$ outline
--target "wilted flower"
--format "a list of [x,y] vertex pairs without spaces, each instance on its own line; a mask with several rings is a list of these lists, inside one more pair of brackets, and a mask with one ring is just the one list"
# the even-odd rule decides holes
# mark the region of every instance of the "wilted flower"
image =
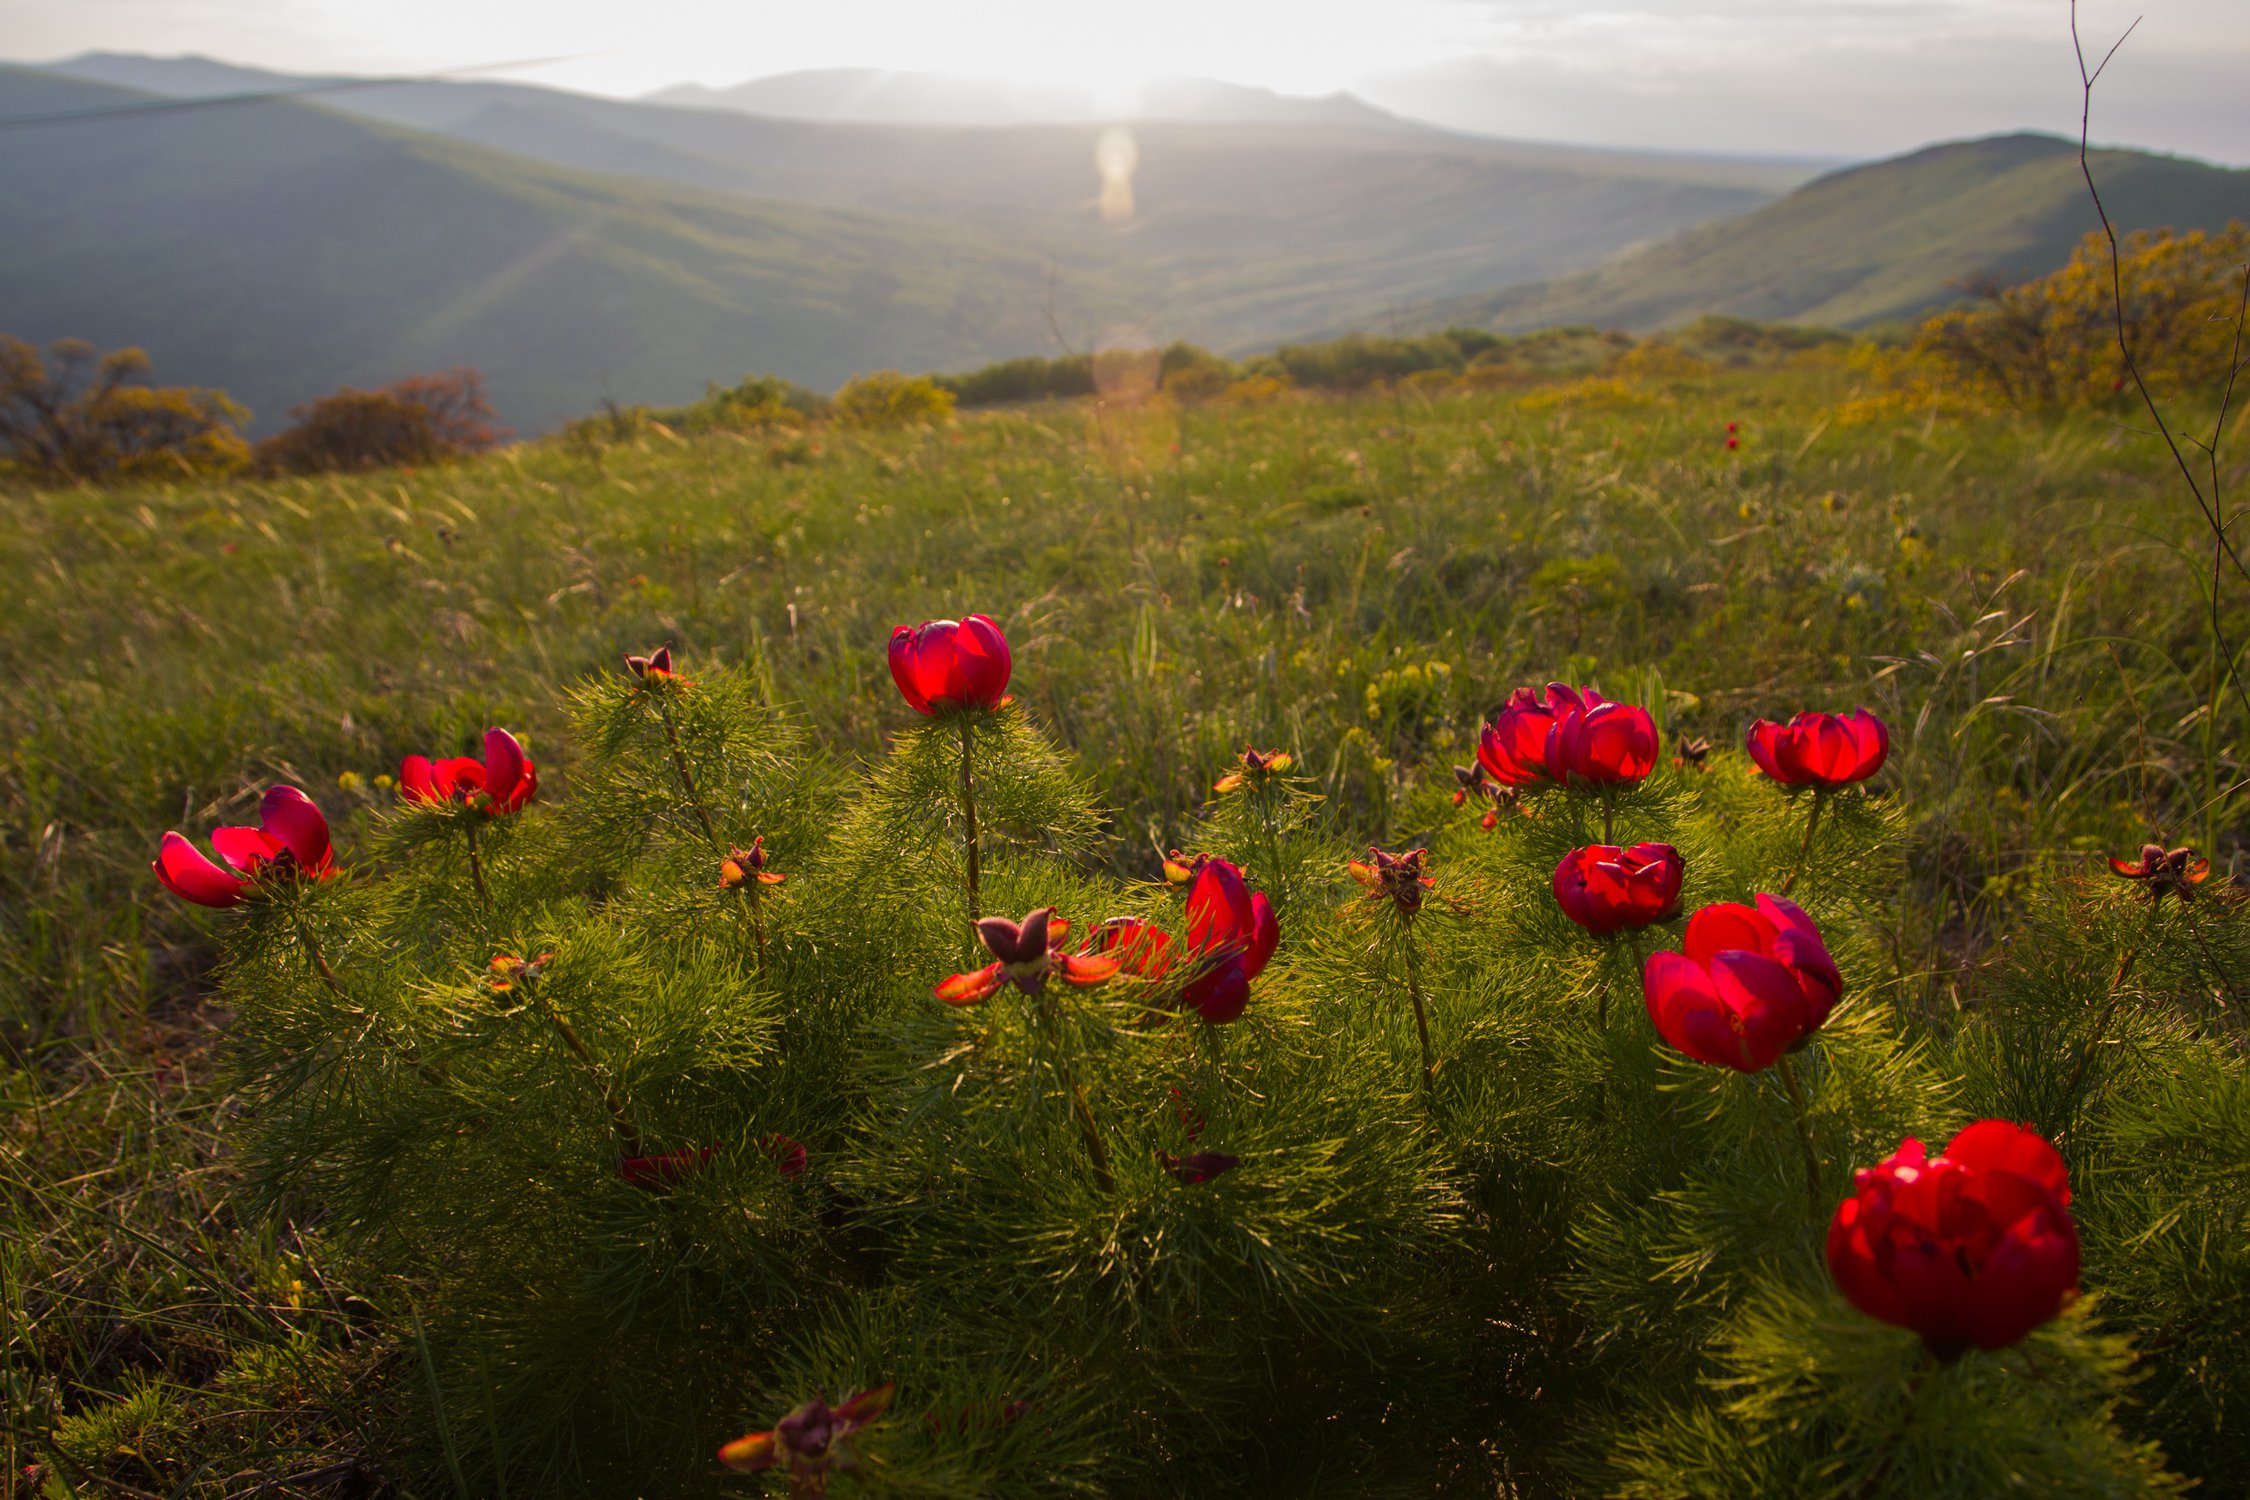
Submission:
[[1006,638],[992,619],[977,613],[961,621],[938,620],[894,628],[889,645],[889,666],[896,684],[910,706],[923,715],[963,708],[996,708],[1004,701],[1013,664]]
[[854,1395],[835,1408],[818,1396],[798,1406],[768,1431],[739,1438],[719,1449],[718,1460],[737,1472],[758,1472],[774,1468],[790,1476],[792,1496],[812,1497],[825,1494],[826,1476],[831,1470],[851,1467],[852,1460],[844,1444],[853,1434],[879,1418],[891,1402],[894,1386],[887,1384]]
[[1684,872],[1684,861],[1672,845],[1649,842],[1627,848],[1611,845],[1596,845],[1574,850],[1565,856],[1554,873],[1552,887],[1558,904],[1569,918],[1591,932],[1602,933],[1638,928],[1668,919],[1676,913]]
[[721,863],[719,889],[735,889],[755,879],[758,884],[777,885],[786,881],[784,874],[767,869],[767,856],[762,847],[762,834],[754,839],[749,849],[733,848]]
[[1674,758],[1675,766],[1700,770],[1707,769],[1707,759],[1711,746],[1709,739],[1696,737],[1681,741],[1675,740],[1676,754]]
[[1163,864],[1163,870],[1166,880],[1173,884],[1187,884],[1193,881],[1211,857],[1206,854],[1187,855],[1176,849],[1168,852]]
[[1412,916],[1422,908],[1424,891],[1435,883],[1424,874],[1425,848],[1419,847],[1394,855],[1370,845],[1368,861],[1349,861],[1348,869],[1353,878],[1378,898],[1388,897],[1401,915]]
[[494,726],[485,732],[483,762],[470,757],[435,760],[419,755],[407,756],[401,765],[400,786],[402,795],[411,801],[429,804],[458,803],[494,815],[517,813],[537,792],[537,770],[513,734]]
[[[1569,689],[1559,689],[1565,698],[1557,704],[1544,753],[1546,773],[1558,782],[1606,786],[1641,781],[1654,770],[1658,756],[1658,735],[1651,715],[1642,707],[1605,700],[1592,688],[1572,696]],[[1551,699],[1559,688],[1550,686]]]
[[2081,1257],[2065,1163],[2053,1147],[2032,1131],[2001,1120],[1984,1120],[1962,1130],[1934,1160],[1919,1141],[1909,1137],[1888,1161],[1856,1173],[1856,1194],[1839,1206],[1827,1236],[1826,1257],[1837,1287],[1864,1314],[1918,1332],[1938,1359],[1953,1360],[1972,1345],[1988,1351],[2010,1346],[2061,1311],[2075,1296]]
[[623,658],[626,670],[644,686],[653,686],[669,683],[682,687],[693,687],[693,682],[676,673],[673,668],[671,644],[667,642],[646,655],[626,654]]
[[1019,922],[997,917],[984,917],[976,923],[979,940],[996,961],[979,970],[950,977],[933,989],[935,996],[951,1006],[980,1004],[1011,982],[1026,995],[1041,996],[1050,974],[1074,986],[1091,986],[1112,977],[1120,968],[1116,958],[1090,954],[1066,954],[1059,947],[1068,930],[1068,923],[1054,918],[1054,907],[1036,909]]
[[1799,907],[1784,898],[1760,893],[1755,908],[1732,903],[1705,906],[1688,921],[1682,953],[1666,950],[1651,954],[1644,968],[1644,999],[1653,1024],[1666,1042],[1695,1060],[1748,1072],[1760,1071],[1810,1036],[1825,1020],[1843,991],[1842,979],[1813,922]]
[[510,954],[497,954],[488,962],[487,986],[496,993],[507,992],[519,984],[534,982],[539,979],[547,965],[555,957],[551,951],[527,960]]
[[159,857],[150,865],[161,885],[193,904],[224,909],[257,893],[257,888],[301,879],[324,880],[335,875],[329,831],[320,810],[299,788],[275,785],[260,800],[258,827],[231,826],[214,829],[210,843],[231,870],[213,863],[179,832],[167,832],[161,839]]
[[1481,765],[1457,766],[1452,767],[1457,786],[1452,798],[1452,804],[1457,807],[1463,806],[1472,795],[1482,799],[1490,794],[1491,786]]
[[2160,844],[2144,844],[2139,863],[2132,864],[2111,855],[2107,860],[2112,871],[2123,878],[2143,883],[2153,902],[2159,902],[2167,895],[2176,895],[2183,900],[2192,898],[2194,887],[2206,881],[2210,872],[2209,861],[2187,846],[2166,851]]
[[1261,752],[1253,748],[1245,748],[1239,755],[1239,768],[1224,775],[1214,785],[1214,791],[1222,794],[1234,791],[1246,784],[1259,785],[1288,770],[1293,763],[1293,757],[1286,751],[1279,749]]
[[1810,712],[1798,714],[1785,725],[1763,720],[1754,722],[1747,735],[1747,751],[1759,768],[1781,785],[1831,790],[1866,780],[1878,772],[1887,759],[1890,732],[1881,719],[1861,708],[1848,715]]
[[1207,1182],[1240,1165],[1240,1158],[1226,1153],[1211,1151],[1198,1152],[1182,1157],[1158,1150],[1156,1158],[1164,1170],[1182,1183],[1192,1185]]

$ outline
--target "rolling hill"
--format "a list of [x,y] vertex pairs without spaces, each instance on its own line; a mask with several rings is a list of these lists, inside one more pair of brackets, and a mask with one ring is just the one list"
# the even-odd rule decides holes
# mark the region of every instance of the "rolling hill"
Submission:
[[[1090,123],[978,127],[829,123],[597,98],[523,85],[481,81],[360,85],[318,97],[324,107],[441,133],[560,166],[819,206],[925,218],[978,238],[996,237],[1119,290],[1127,327],[1143,337],[1187,337],[1234,351],[1258,348],[1342,321],[1385,327],[1401,306],[1574,271],[1695,224],[1757,208],[1812,174],[1804,164],[1588,150],[1495,141],[1420,128],[1302,118],[1289,123],[1140,122],[1132,127],[1139,155],[1131,223],[1106,224],[1097,210],[1096,144],[1106,127]],[[58,65],[58,69],[184,96],[288,87],[297,80],[193,60],[95,55]],[[1071,339],[1092,342],[1117,330],[1091,322],[1068,328]],[[1047,339],[1018,352],[1052,351]]]
[[[2080,175],[2076,143],[2045,135],[2019,134],[1945,145],[1830,174],[1746,215],[1700,226],[1592,270],[1416,309],[1416,326],[1458,323],[1509,331],[1561,324],[1593,324],[1648,331],[1706,314],[1851,327],[1914,318],[1958,299],[1965,281],[1986,274],[2017,282],[2058,268],[2097,222]],[[2118,227],[2214,227],[2250,216],[2250,172],[2134,151],[2102,150],[2093,159],[2093,169]]]
[[[416,371],[467,363],[484,371],[504,419],[528,433],[616,399],[670,401],[694,396],[707,381],[765,369],[825,387],[867,368],[948,366],[1046,347],[1050,262],[1035,254],[930,223],[561,170],[463,142],[407,132],[300,103],[271,101],[214,109],[10,128],[0,165],[0,328],[40,342],[67,335],[147,347],[163,379],[222,386],[252,407],[267,430],[293,405],[345,383],[373,385]],[[148,97],[29,70],[0,69],[0,117],[36,116],[128,104]],[[1101,316],[1115,305],[1094,281],[1065,271],[1055,294],[1072,316]]]

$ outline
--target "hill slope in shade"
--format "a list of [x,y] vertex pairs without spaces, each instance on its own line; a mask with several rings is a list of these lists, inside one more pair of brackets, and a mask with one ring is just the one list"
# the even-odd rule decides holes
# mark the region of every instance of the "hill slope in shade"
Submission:
[[[2020,134],[1937,146],[1894,159],[1833,173],[1743,217],[1704,225],[1590,271],[1417,309],[1416,325],[1463,323],[1509,331],[1580,322],[1645,331],[1713,312],[1761,320],[1857,326],[1914,318],[1959,299],[1964,282],[1986,273],[2014,283],[2064,265],[2080,238],[2099,226],[2081,178],[2075,144],[2051,136]],[[2250,172],[2139,152],[2106,149],[2095,154],[2092,167],[2118,228],[2210,228],[2250,216]]]
[[[1187,337],[1233,350],[1253,349],[1343,321],[1385,327],[1402,306],[1565,273],[1695,224],[1754,208],[1812,175],[1805,165],[1523,145],[1429,131],[1317,124],[1136,123],[1135,217],[1124,227],[1102,221],[1094,149],[1105,127],[1088,124],[977,128],[822,123],[595,98],[507,83],[447,82],[379,85],[320,95],[323,106],[438,131],[558,165],[777,199],[927,218],[1037,251],[1062,271],[1101,278],[1127,292],[1128,327],[1147,338]],[[190,59],[92,57],[65,64],[189,93],[210,90],[209,66]],[[1072,340],[1093,341],[1116,329],[1069,327]],[[226,73],[227,91],[241,91],[241,75]],[[1018,352],[1052,351],[1048,340]]]
[[[417,371],[467,363],[484,371],[504,420],[529,433],[616,399],[676,401],[753,369],[824,387],[878,365],[955,366],[1046,346],[1047,260],[928,224],[563,171],[463,143],[407,133],[300,104],[263,102],[224,109],[11,129],[0,170],[0,328],[39,342],[67,335],[148,348],[163,379],[221,386],[251,406],[269,431],[291,406],[343,384],[374,385]],[[143,96],[24,70],[0,69],[0,117],[130,104]],[[1056,296],[1074,311],[1089,285],[1066,274]]]

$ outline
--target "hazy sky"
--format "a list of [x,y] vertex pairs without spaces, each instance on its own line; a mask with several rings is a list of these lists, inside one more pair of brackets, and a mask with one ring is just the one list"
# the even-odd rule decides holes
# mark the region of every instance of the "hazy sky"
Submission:
[[[571,60],[503,75],[599,92],[634,94],[688,79],[717,85],[798,68],[856,65],[1046,79],[1115,88],[1143,75],[1200,74],[1304,93],[1348,87],[1396,110],[1460,127],[1534,138],[1787,154],[1876,155],[1947,137],[2017,128],[2076,129],[2077,86],[2068,48],[2068,0],[1110,0],[785,0],[0,0],[0,55],[33,62],[91,49],[204,55],[293,71],[412,72],[568,54]],[[2146,15],[2097,99],[2096,137],[2250,164],[2250,0],[2081,0],[2086,31],[2105,40]]]

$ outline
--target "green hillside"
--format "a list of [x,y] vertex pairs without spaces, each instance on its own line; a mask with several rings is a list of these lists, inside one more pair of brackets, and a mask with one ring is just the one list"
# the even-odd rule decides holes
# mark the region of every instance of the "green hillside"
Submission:
[[[1103,277],[1128,290],[1126,326],[1152,338],[1183,337],[1236,350],[1257,349],[1335,324],[1384,328],[1402,306],[1586,268],[1640,243],[1758,207],[1811,175],[1805,164],[1592,150],[1489,140],[1394,124],[1136,122],[1135,217],[1122,227],[1102,220],[1094,152],[1105,127],[1095,123],[991,127],[837,124],[604,99],[493,81],[384,84],[321,94],[324,107],[445,134],[560,166],[828,207],[913,216],[1044,250],[1065,268]],[[188,60],[90,56],[59,68],[180,96],[278,88],[305,81]],[[1089,342],[1116,330],[1091,322],[1065,331]],[[1014,352],[1050,351],[1044,337]]]
[[[164,379],[225,386],[270,428],[289,407],[343,383],[376,384],[419,370],[466,363],[485,372],[504,419],[526,432],[544,429],[605,399],[674,401],[756,368],[824,387],[877,366],[947,367],[1046,346],[1050,258],[937,225],[573,172],[300,104],[272,103],[11,129],[0,163],[0,327],[36,341],[68,336],[147,347]],[[0,69],[0,116],[32,116],[129,103],[144,96],[31,71]],[[1058,299],[1073,316],[1098,317],[1109,304],[1074,267],[1062,267]]]
[[[1895,159],[1833,173],[1743,217],[1705,225],[1590,271],[1417,310],[1417,324],[1463,323],[1509,330],[1578,322],[1647,330],[1713,312],[1761,320],[1853,326],[1913,317],[1954,300],[1963,281],[1987,272],[2015,282],[2056,269],[2096,221],[2079,171],[2075,144],[2049,136],[2022,134],[1938,146]],[[2250,215],[2250,172],[2133,151],[2104,150],[2094,158],[2096,176],[2119,227],[2213,227]]]

